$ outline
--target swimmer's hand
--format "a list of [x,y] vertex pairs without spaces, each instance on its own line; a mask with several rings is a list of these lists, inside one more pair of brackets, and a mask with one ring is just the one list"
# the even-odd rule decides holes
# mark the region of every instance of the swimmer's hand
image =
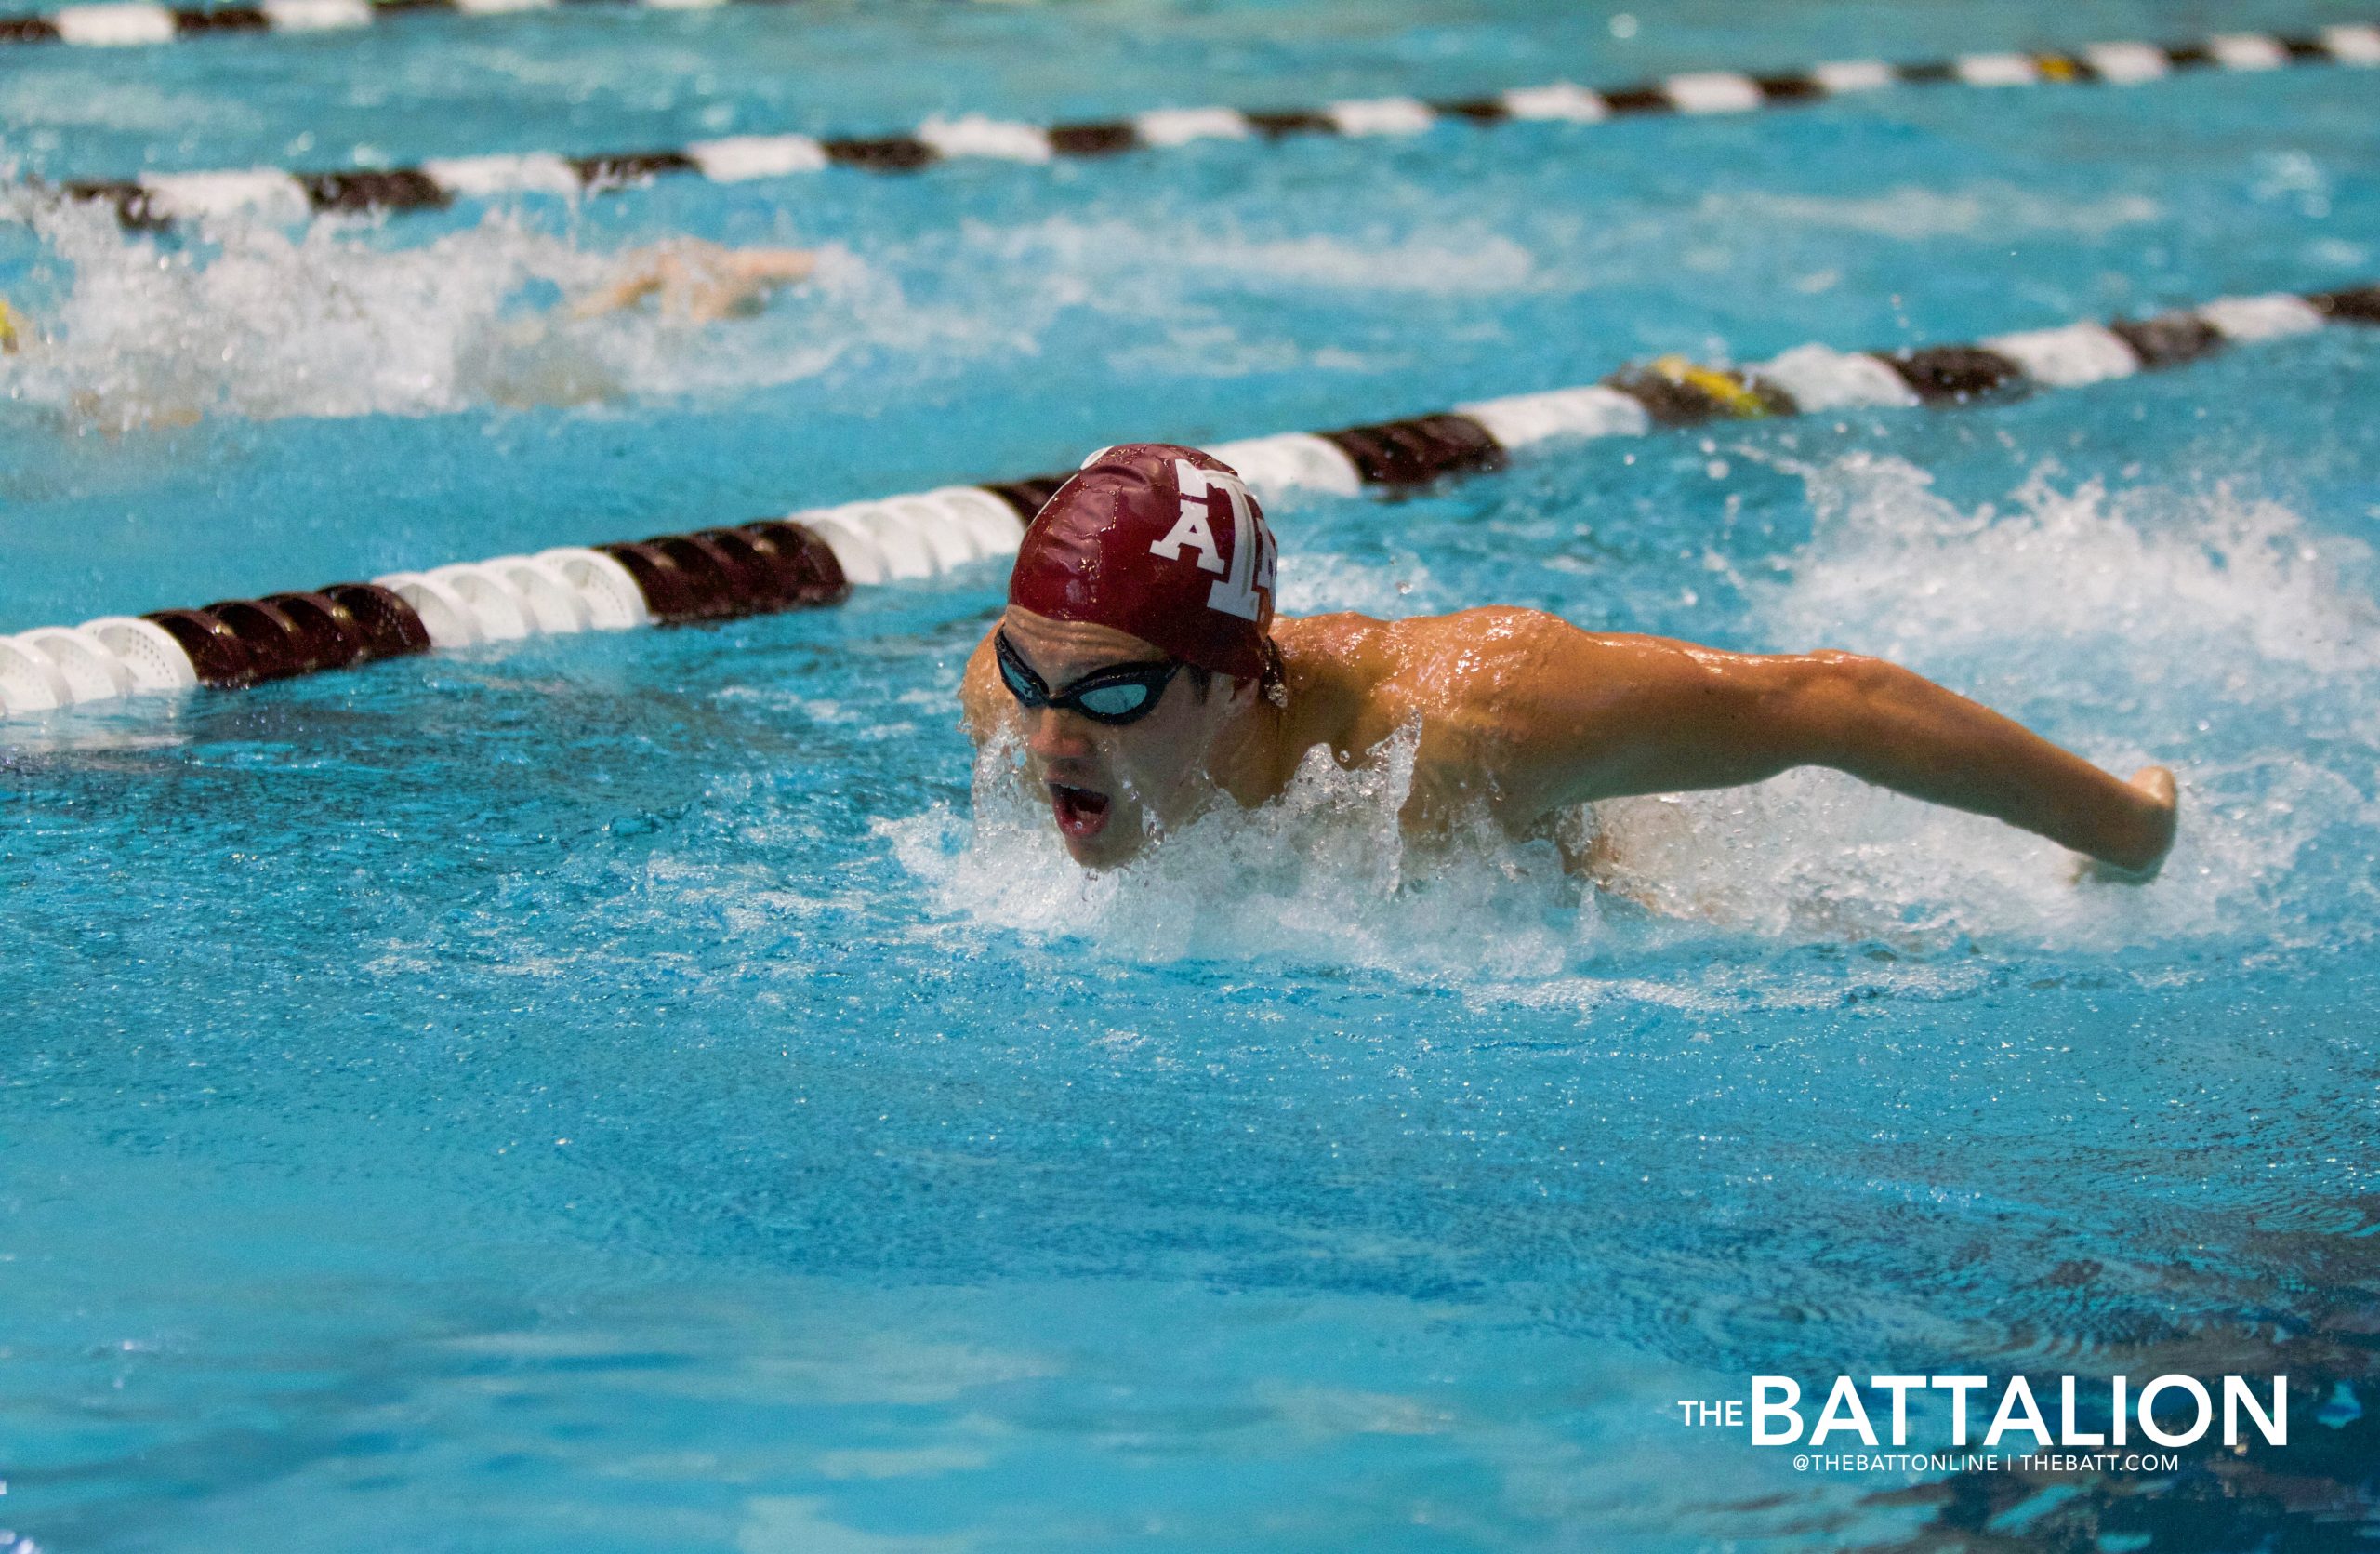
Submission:
[[732,249],[699,240],[688,239],[629,252],[624,257],[620,274],[612,283],[572,302],[569,316],[584,319],[625,310],[657,293],[662,315],[703,325],[755,311],[768,291],[808,278],[815,270],[816,254],[800,249]]
[[2128,779],[2128,785],[2149,797],[2159,806],[2150,818],[2155,851],[2142,865],[2131,866],[2103,858],[2085,858],[2076,871],[2076,879],[2136,885],[2148,883],[2157,877],[2175,840],[2178,818],[2178,798],[2175,780],[2170,769],[2160,764],[2141,768]]

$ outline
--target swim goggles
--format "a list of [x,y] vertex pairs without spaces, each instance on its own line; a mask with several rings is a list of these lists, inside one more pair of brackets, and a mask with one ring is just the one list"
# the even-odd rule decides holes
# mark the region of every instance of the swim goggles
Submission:
[[1002,631],[995,631],[995,651],[1003,681],[1017,701],[1029,711],[1046,708],[1075,711],[1098,723],[1117,725],[1132,723],[1153,711],[1183,663],[1179,659],[1117,665],[1097,670],[1076,680],[1062,692],[1052,693],[1043,680],[1023,661]]

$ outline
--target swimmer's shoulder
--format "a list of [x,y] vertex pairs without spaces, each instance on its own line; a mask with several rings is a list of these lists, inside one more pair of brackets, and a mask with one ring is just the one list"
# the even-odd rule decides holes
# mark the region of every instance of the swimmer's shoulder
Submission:
[[1525,606],[1482,605],[1445,614],[1385,620],[1354,612],[1341,612],[1299,618],[1276,617],[1271,630],[1286,658],[1307,656],[1369,661],[1383,669],[1398,668],[1410,654],[1457,643],[1473,645],[1504,640],[1519,640],[1547,633],[1577,634],[1579,629],[1555,615]]
[[1287,667],[1323,662],[1345,662],[1377,649],[1391,623],[1353,612],[1338,612],[1302,617],[1276,616],[1270,631]]
[[1345,761],[1351,750],[1364,747],[1377,717],[1378,688],[1395,674],[1400,661],[1391,624],[1350,611],[1301,618],[1276,617],[1270,632],[1280,656],[1289,718],[1289,744],[1294,750],[1327,743]]
[[1396,625],[1350,611],[1300,618],[1276,618],[1271,633],[1281,658],[1284,677],[1293,696],[1361,697],[1398,671],[1405,657]]
[[1482,694],[1481,671],[1492,682],[1510,672],[1500,644],[1524,658],[1545,633],[1574,630],[1543,611],[1488,605],[1446,615],[1386,620],[1351,612],[1275,620],[1273,635],[1282,656],[1295,746],[1329,743],[1342,762],[1368,750],[1417,715],[1440,735],[1459,733]]
[[[1497,680],[1557,641],[1579,642],[1585,634],[1557,616],[1522,606],[1487,605],[1449,613],[1384,621],[1355,614],[1316,617],[1297,624],[1313,628],[1313,657],[1335,665],[1371,694],[1461,695],[1478,679]],[[1283,642],[1285,658],[1290,657],[1289,644]]]

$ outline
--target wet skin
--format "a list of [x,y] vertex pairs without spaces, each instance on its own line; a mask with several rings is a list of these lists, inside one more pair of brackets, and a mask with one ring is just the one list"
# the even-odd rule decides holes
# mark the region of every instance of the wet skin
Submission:
[[[1255,682],[1214,677],[1204,698],[1179,674],[1150,714],[1130,725],[1104,725],[1066,710],[1022,708],[1000,680],[988,633],[969,660],[960,689],[964,726],[980,746],[1005,734],[1022,743],[1026,778],[1047,803],[1071,856],[1093,869],[1116,865],[1223,792],[1250,807],[1279,796],[1309,750],[1323,747],[1342,768],[1370,761],[1399,728],[1419,724],[1412,788],[1400,816],[1409,834],[1443,835],[1461,817],[1481,813],[1513,835],[1535,834],[1558,812],[1596,800],[1751,784],[1800,765],[1826,765],[1911,796],[1995,817],[2074,848],[2104,877],[2142,882],[2154,876],[2175,839],[2177,807],[2171,772],[2151,765],[2124,782],[1969,699],[1884,661],[1839,652],[1770,656],[1734,654],[1663,638],[1585,632],[1540,611],[1491,607],[1388,623],[1349,613],[1273,622],[1286,674],[1279,697],[1263,697]],[[1101,668],[1163,658],[1152,644],[1115,628],[1054,620],[1012,606],[999,622],[1015,651],[1055,691]]]

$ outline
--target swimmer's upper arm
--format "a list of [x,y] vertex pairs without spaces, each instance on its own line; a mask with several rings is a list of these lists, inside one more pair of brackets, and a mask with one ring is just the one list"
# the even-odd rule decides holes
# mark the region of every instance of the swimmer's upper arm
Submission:
[[1645,634],[1592,634],[1538,611],[1510,611],[1489,625],[1500,651],[1474,657],[1481,667],[1471,676],[1472,717],[1482,724],[1497,758],[1500,806],[1526,819],[1569,804],[1630,795],[1730,786],[1759,781],[1812,758],[1825,743],[1826,687],[1844,655],[1760,656],[1726,652]]

